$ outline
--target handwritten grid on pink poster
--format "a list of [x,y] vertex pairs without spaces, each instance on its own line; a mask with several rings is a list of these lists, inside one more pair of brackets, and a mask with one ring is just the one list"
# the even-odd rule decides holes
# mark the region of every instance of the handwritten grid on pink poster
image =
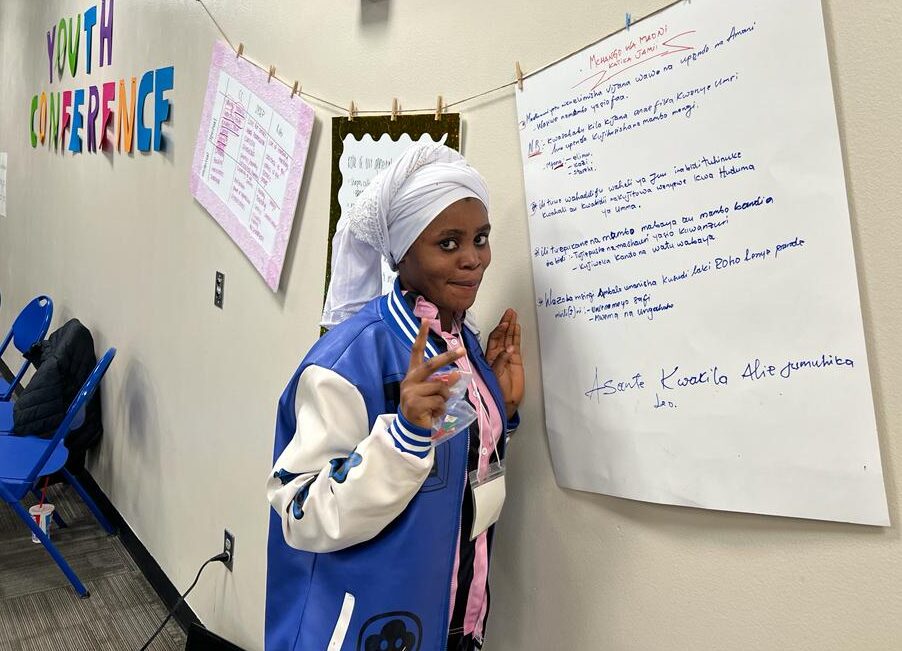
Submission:
[[273,291],[277,291],[296,208],[314,119],[313,109],[282,84],[268,81],[268,75],[235,54],[225,43],[217,42],[214,47],[202,117],[195,149],[190,185],[192,194],[239,246]]

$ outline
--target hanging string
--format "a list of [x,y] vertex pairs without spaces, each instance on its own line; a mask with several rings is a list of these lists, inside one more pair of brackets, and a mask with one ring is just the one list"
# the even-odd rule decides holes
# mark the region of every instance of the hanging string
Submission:
[[[629,27],[625,26],[613,31],[530,72],[523,75],[522,79],[527,79],[608,38],[664,11],[678,4],[684,3],[689,4],[692,0],[673,0],[667,4],[638,19],[634,19],[630,16]],[[515,79],[490,89],[444,105],[446,110],[472,101],[482,97],[517,85],[519,80]],[[342,113],[348,113],[348,108],[306,91],[298,91],[297,95],[307,97],[315,101],[333,108]],[[207,7],[204,0],[197,0],[201,5],[222,36],[236,54],[237,49]],[[435,111],[434,107],[419,109],[401,109],[396,113],[430,113]],[[269,75],[270,68],[256,62],[242,54],[242,58]],[[391,112],[384,110],[357,110],[354,114],[385,114]],[[283,84],[289,89],[293,89],[294,81],[290,82],[274,74],[272,78]]]
[[497,87],[448,104],[447,104],[445,108],[450,108],[476,99],[489,94],[496,92],[505,88],[517,85],[518,81],[514,79],[513,81],[503,84]]
[[219,24],[204,3],[203,0],[198,0],[211,20],[216,26],[223,37],[229,45],[233,50],[237,51],[233,44]]

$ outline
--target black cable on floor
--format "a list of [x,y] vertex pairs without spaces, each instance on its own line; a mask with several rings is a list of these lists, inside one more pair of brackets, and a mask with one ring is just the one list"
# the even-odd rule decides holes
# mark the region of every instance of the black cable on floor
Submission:
[[197,583],[204,568],[209,564],[216,561],[227,562],[229,558],[229,552],[222,552],[204,562],[198,571],[194,580],[188,589],[179,598],[155,631],[140,649],[140,651],[145,651],[156,637],[162,630],[166,624],[181,604]]

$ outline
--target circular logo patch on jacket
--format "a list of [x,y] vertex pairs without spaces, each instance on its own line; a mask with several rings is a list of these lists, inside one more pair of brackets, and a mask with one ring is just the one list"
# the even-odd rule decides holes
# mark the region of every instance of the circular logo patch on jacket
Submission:
[[422,624],[417,616],[409,612],[391,612],[373,617],[366,622],[361,630],[358,646],[359,651],[419,651],[422,637]]

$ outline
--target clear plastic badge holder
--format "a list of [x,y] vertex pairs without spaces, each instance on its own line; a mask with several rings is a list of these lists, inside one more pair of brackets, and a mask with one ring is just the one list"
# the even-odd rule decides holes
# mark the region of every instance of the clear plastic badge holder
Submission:
[[446,403],[445,414],[433,420],[432,435],[432,446],[434,447],[468,428],[477,418],[476,410],[467,402],[465,397],[468,386],[472,378],[472,374],[455,368],[447,367],[433,374],[430,379],[444,379],[453,372],[459,373],[459,379],[450,387],[450,395]]
[[484,476],[480,478],[478,469],[472,471],[468,474],[473,502],[473,519],[470,540],[474,539],[498,521],[506,497],[505,478],[505,470],[503,462],[499,459],[489,465]]

